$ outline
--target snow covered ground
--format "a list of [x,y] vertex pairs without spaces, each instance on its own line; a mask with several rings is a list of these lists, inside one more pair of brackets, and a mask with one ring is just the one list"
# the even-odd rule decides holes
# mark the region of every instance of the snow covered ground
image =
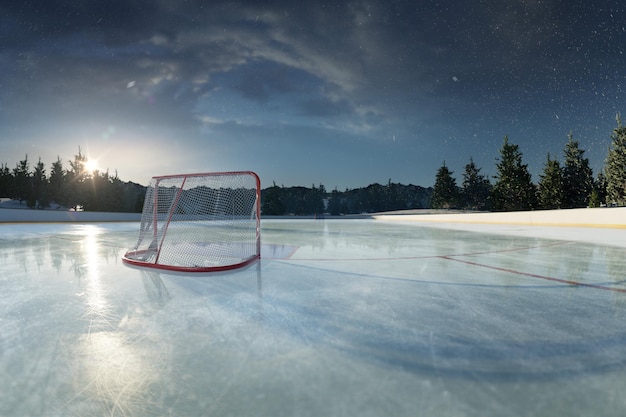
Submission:
[[0,223],[11,222],[94,222],[117,221],[140,221],[141,213],[122,213],[80,212],[72,211],[67,209],[54,207],[43,210],[34,210],[27,207],[24,201],[21,205],[18,201],[2,198],[0,201]]

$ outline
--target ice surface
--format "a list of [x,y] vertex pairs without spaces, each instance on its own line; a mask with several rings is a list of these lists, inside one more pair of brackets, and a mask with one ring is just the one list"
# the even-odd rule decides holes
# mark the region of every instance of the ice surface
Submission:
[[0,225],[0,415],[5,416],[153,416],[245,415],[263,416],[554,416],[623,415],[626,408],[626,294],[624,246],[579,240],[580,235],[611,233],[606,230],[559,229],[563,240],[541,228],[519,228],[510,237],[479,226],[471,231],[369,220],[286,221],[276,220],[262,222],[263,260],[246,269],[222,274],[180,275],[126,267],[120,258],[135,242],[138,223]]

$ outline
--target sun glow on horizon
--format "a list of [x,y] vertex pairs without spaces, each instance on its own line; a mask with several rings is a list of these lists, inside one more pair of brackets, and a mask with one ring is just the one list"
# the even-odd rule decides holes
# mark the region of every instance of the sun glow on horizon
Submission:
[[88,173],[94,173],[97,169],[98,171],[98,164],[97,160],[93,159],[87,159],[84,164],[84,170]]

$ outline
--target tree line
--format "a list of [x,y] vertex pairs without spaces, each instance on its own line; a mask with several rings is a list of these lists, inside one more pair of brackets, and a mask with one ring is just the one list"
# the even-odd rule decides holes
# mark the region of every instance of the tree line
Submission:
[[122,182],[118,177],[116,172],[112,177],[109,172],[89,171],[86,167],[87,159],[79,147],[78,153],[69,163],[69,168],[65,168],[60,157],[52,164],[49,173],[40,157],[33,168],[27,154],[12,170],[4,162],[0,167],[0,196],[11,198],[25,204],[30,208],[39,209],[61,207],[77,210],[115,212],[141,212],[145,195],[145,187],[131,182]]
[[437,172],[432,197],[432,207],[440,209],[454,208],[476,210],[513,211],[519,210],[597,207],[604,205],[626,205],[626,126],[622,126],[621,117],[617,114],[617,125],[611,136],[612,142],[602,171],[594,178],[588,161],[571,132],[563,152],[564,160],[562,164],[548,153],[539,182],[534,184],[518,145],[511,143],[506,135],[499,153],[493,185],[480,171],[471,158],[465,169],[461,186],[457,186],[456,180],[444,162]]
[[[32,167],[28,155],[11,170],[6,163],[0,164],[0,196],[14,199],[32,209],[57,208],[61,207],[76,210],[112,212],[142,212],[147,187],[130,182],[124,182],[108,172],[90,171],[86,168],[87,159],[80,148],[66,169],[59,156],[48,172],[41,158]],[[300,186],[290,187],[280,187],[275,184],[261,191],[262,214],[267,215],[321,215],[325,213],[336,215],[430,207],[431,188],[393,183],[389,180],[388,185],[372,184],[364,188],[348,189],[342,192],[335,188],[330,194],[322,184],[308,188]]]
[[429,208],[432,189],[414,185],[405,185],[397,183],[392,183],[390,179],[386,185],[375,183],[363,188],[347,189],[341,192],[336,188],[329,193],[321,183],[317,188],[313,183],[311,188],[298,186],[294,187],[279,187],[275,183],[262,191],[262,215],[321,215],[326,213],[334,215],[356,214],[409,209]]
[[[412,209],[455,209],[490,211],[504,211],[571,208],[606,205],[626,205],[626,128],[617,115],[617,125],[611,136],[612,141],[603,169],[595,178],[582,149],[571,133],[563,151],[563,163],[548,153],[538,184],[534,184],[518,145],[511,143],[506,135],[499,153],[493,185],[471,158],[464,171],[461,186],[457,184],[452,172],[445,163],[437,170],[434,187],[425,188],[417,185],[405,185],[389,181],[383,185],[376,183],[361,188],[327,191],[322,184],[308,188],[299,186],[291,187],[273,185],[261,191],[261,210],[263,215],[320,215],[327,213],[332,215],[353,214]],[[6,163],[0,165],[0,196],[9,197],[36,209],[48,208],[53,203],[63,207],[89,211],[141,212],[147,187],[130,182],[122,182],[115,173],[112,177],[108,172],[90,171],[85,168],[87,160],[80,148],[66,169],[58,156],[48,173],[41,159],[32,168],[28,155],[11,170]]]

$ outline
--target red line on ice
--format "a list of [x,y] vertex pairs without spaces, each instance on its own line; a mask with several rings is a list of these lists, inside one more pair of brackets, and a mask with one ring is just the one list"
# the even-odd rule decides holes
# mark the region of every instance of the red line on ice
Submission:
[[458,259],[456,259],[450,256],[442,256],[441,258],[465,264],[514,274],[557,282],[570,285],[585,287],[615,292],[626,293],[626,289],[608,287],[600,285],[590,284],[571,280],[563,279],[530,273],[520,271],[512,269],[482,264],[476,262]]

